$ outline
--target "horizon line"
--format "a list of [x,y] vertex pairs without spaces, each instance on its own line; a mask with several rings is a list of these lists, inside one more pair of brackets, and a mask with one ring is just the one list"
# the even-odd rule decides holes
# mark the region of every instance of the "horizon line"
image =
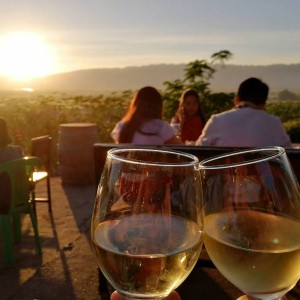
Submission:
[[[152,63],[154,64],[138,65],[131,65],[120,67],[103,67],[87,68],[77,69],[66,71],[57,72],[46,74],[48,75],[36,76],[29,79],[16,79],[12,78],[9,76],[4,74],[0,74],[0,77],[15,82],[29,82],[33,80],[41,79],[46,78],[50,76],[73,73],[84,71],[101,70],[122,70],[132,68],[141,68],[155,66],[175,66],[186,65],[189,63]],[[275,63],[269,64],[263,65],[265,64],[240,64],[228,63],[222,64],[220,63],[216,63],[215,66],[224,66],[226,69],[226,66],[252,67],[260,67],[283,66],[287,66],[300,65],[300,62],[296,63]]]

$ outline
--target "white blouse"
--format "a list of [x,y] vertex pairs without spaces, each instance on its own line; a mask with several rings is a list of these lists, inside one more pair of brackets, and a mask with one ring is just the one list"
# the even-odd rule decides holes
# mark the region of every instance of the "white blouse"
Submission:
[[[153,119],[142,124],[140,130],[135,132],[132,139],[131,143],[136,144],[148,144],[159,145],[164,143],[175,135],[173,128],[165,121],[160,119]],[[119,141],[119,137],[121,130],[124,126],[124,122],[120,121],[116,125],[111,134],[111,136],[117,144]]]

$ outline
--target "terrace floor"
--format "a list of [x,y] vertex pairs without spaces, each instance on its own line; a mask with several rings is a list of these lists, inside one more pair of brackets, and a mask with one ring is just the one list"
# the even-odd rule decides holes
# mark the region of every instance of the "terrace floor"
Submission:
[[[0,259],[0,300],[97,300],[101,299],[98,292],[98,271],[95,258],[90,247],[90,222],[94,201],[95,185],[83,186],[62,186],[60,177],[52,177],[51,184],[53,211],[51,216],[48,212],[48,206],[44,203],[37,203],[38,225],[42,244],[43,254],[38,256],[35,252],[35,243],[31,223],[28,216],[24,217],[22,225],[22,241],[14,246],[16,260],[14,267],[5,267],[3,263],[3,256],[1,252]],[[228,282],[224,277],[219,275],[217,270],[204,267],[195,267],[189,277],[178,289],[183,300],[196,300],[200,299],[207,300],[234,300],[243,294]],[[37,196],[43,196],[46,192],[46,185],[42,181],[38,186]],[[300,287],[293,292],[289,294],[288,300],[300,299]],[[0,252],[3,250],[0,238]],[[108,300],[104,296],[101,300]]]
[[[22,222],[22,242],[14,245],[16,261],[14,267],[4,267],[3,262],[3,254],[0,255],[0,299],[7,300],[39,299],[44,300],[57,299],[99,299],[98,288],[98,274],[95,260],[90,247],[89,233],[90,221],[93,206],[95,189],[94,185],[86,186],[62,186],[60,177],[52,177],[51,186],[53,211],[51,216],[48,212],[48,207],[46,203],[37,203],[37,209],[39,233],[42,241],[43,255],[37,255],[35,251],[35,242],[29,216],[25,216]],[[37,186],[37,196],[43,196],[46,190],[44,182],[40,182]],[[2,244],[0,251],[3,251]]]

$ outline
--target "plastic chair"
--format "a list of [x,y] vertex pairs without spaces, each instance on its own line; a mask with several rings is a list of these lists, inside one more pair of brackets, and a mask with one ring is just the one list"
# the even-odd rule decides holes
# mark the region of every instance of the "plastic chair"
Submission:
[[[42,161],[42,165],[39,169],[34,171],[32,181],[33,179],[33,184],[31,192],[34,208],[36,213],[36,202],[44,202],[48,203],[48,209],[50,213],[52,212],[51,193],[50,179],[51,169],[51,155],[52,139],[49,135],[45,135],[31,139],[31,155],[36,157],[40,157]],[[36,184],[45,179],[46,179],[47,191],[47,197],[36,197]]]
[[30,199],[30,182],[33,171],[40,163],[40,159],[36,157],[25,157],[21,159],[9,161],[0,165],[0,230],[2,231],[4,250],[4,264],[11,267],[14,263],[13,246],[13,241],[17,242],[21,242],[21,214],[29,214],[31,219],[35,237],[37,253],[40,254],[42,253],[40,238],[38,232],[36,217],[33,207],[33,204]]

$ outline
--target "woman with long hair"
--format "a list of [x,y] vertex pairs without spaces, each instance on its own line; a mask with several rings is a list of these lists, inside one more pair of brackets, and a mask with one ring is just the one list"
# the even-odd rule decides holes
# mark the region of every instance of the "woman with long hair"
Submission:
[[162,98],[160,94],[154,87],[146,86],[137,91],[130,104],[128,111],[121,121],[117,123],[111,135],[116,143],[152,144],[154,145],[159,144],[177,144],[182,143],[175,135],[173,128],[166,122],[162,118]]
[[206,122],[202,106],[199,95],[196,90],[192,89],[186,89],[182,94],[179,102],[179,106],[176,114],[171,121],[171,125],[179,124],[179,129],[180,133],[179,134],[183,142],[190,141],[196,141],[200,135],[204,126]]

